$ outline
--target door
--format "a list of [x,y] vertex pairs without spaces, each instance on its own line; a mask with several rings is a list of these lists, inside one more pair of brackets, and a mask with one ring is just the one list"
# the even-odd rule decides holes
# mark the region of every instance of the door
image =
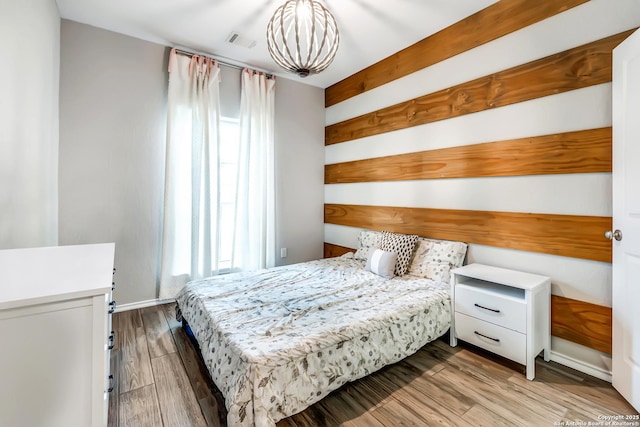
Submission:
[[614,50],[613,97],[613,233],[609,233],[613,247],[613,289],[612,293],[613,317],[613,363],[612,368],[613,386],[640,412],[640,31],[636,31]]

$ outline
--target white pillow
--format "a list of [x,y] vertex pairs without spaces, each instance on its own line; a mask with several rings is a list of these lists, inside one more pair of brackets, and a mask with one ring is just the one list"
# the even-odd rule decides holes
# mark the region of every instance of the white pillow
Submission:
[[379,231],[367,230],[362,230],[359,235],[358,241],[359,243],[358,249],[354,255],[355,259],[363,260],[367,260],[369,254],[370,248],[380,248],[383,233]]
[[393,278],[397,260],[397,254],[376,248],[370,248],[365,268],[366,270],[386,278]]
[[420,237],[417,241],[413,258],[408,269],[407,274],[442,282],[449,283],[450,275],[450,270],[462,266],[466,253],[467,245],[462,242],[428,239]]

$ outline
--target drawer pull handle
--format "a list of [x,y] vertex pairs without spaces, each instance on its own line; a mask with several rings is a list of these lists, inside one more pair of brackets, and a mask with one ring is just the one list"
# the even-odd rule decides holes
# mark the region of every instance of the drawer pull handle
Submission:
[[497,313],[500,313],[500,310],[496,309],[494,309],[482,306],[476,303],[475,302],[474,306],[485,310]]
[[109,311],[108,309],[109,314],[113,314],[116,308],[116,302],[114,301],[110,301],[108,305],[109,305]]
[[107,392],[110,393],[114,390],[114,375],[112,374],[110,374],[108,378],[109,381],[109,385],[107,389]]
[[112,330],[108,340],[108,350],[112,350],[114,348],[115,340],[115,332],[113,331]]
[[482,334],[476,331],[474,331],[474,335],[475,334],[482,337],[486,338],[495,342],[500,342],[500,339],[496,338],[493,338],[489,336]]

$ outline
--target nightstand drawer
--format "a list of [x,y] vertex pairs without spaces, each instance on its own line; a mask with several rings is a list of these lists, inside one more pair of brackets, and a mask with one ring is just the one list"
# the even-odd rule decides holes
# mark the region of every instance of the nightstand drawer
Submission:
[[[517,293],[505,293],[505,289],[495,289],[488,285],[480,283],[472,285],[459,284],[456,288],[455,303],[455,311],[461,313],[522,333],[526,333],[526,303],[523,292]],[[521,291],[511,289],[507,288],[510,291]]]
[[512,330],[459,313],[455,313],[455,329],[457,338],[522,364],[526,364],[526,335]]

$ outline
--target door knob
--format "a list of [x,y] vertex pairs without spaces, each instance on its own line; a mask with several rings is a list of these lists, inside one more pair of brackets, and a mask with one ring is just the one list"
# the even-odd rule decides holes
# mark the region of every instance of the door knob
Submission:
[[621,241],[622,239],[622,233],[620,230],[616,230],[612,232],[611,230],[607,231],[604,234],[607,239],[611,240],[615,239],[617,241]]

